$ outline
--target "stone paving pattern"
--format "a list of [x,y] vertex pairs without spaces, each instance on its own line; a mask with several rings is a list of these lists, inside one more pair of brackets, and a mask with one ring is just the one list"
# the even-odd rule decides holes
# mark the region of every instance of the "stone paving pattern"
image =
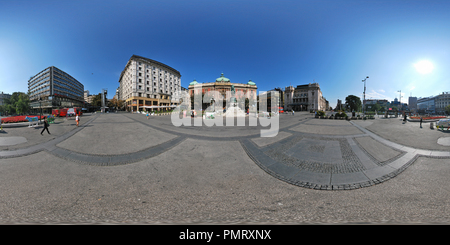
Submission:
[[76,127],[74,120],[57,119],[49,128],[51,135],[40,135],[41,127],[5,128],[0,137],[0,149],[0,223],[201,223],[437,223],[449,223],[449,171],[450,148],[446,143],[450,136],[447,131],[431,130],[425,122],[422,129],[417,122],[403,123],[399,118],[351,121],[328,119],[315,119],[310,113],[298,113],[280,116],[280,131],[276,137],[266,138],[258,137],[261,126],[207,127],[173,127],[169,116],[153,116],[148,121],[145,115],[128,113],[86,114],[82,118],[80,127]]

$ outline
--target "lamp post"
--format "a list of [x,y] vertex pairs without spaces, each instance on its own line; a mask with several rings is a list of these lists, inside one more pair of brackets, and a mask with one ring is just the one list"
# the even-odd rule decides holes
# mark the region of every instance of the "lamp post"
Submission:
[[41,122],[42,115],[42,111],[41,104],[42,99],[40,96],[39,98],[38,101],[39,99],[40,109],[40,115],[39,122]]
[[400,111],[402,109],[401,98],[402,97],[401,94],[401,90],[396,91],[399,92],[399,105],[400,109],[399,107]]
[[366,83],[366,79],[370,78],[368,77],[370,76],[366,76],[366,78],[361,81],[364,82],[364,86],[363,99],[363,115],[365,115],[365,99]]

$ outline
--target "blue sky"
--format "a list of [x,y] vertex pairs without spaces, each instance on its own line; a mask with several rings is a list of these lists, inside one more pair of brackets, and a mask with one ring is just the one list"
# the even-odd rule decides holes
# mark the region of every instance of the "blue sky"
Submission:
[[[314,0],[274,1],[256,0],[223,1],[173,0],[156,1],[148,0],[79,0],[75,1],[45,0],[0,0],[0,91],[11,93],[16,91],[27,92],[27,79],[50,66],[55,66],[65,71],[83,84],[85,89],[96,95],[105,87],[111,99],[118,85],[119,76],[130,57],[134,54],[159,61],[180,71],[182,86],[186,87],[194,78],[199,82],[212,82],[222,73],[233,82],[247,83],[250,79],[257,84],[259,92],[275,88],[319,82],[324,97],[335,107],[337,99],[344,100],[347,95],[352,94],[362,97],[364,86],[362,79],[369,76],[366,82],[366,98],[395,100],[401,89],[403,103],[411,96],[426,97],[450,90],[450,78],[445,72],[450,66],[450,1],[416,0]],[[413,65],[426,59],[433,64],[432,72],[421,74]]]

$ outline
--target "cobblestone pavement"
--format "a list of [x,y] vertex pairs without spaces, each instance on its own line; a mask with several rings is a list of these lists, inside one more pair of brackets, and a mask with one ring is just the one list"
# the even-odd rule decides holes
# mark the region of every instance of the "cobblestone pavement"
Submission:
[[[148,119],[142,114],[119,113],[115,114],[88,114],[83,117],[79,128],[72,121],[60,119],[49,128],[52,135],[40,135],[41,127],[6,128],[0,135],[0,142],[12,142],[0,144],[0,223],[52,223],[122,223],[355,223],[447,223],[449,219],[448,198],[449,146],[442,144],[450,137],[447,133],[394,119],[383,119],[351,121],[313,118],[310,113],[298,113],[294,115],[280,115],[280,129],[276,137],[262,138],[260,134],[261,126],[249,126],[247,117],[245,126],[186,126],[176,127],[171,124],[170,116],[155,116]],[[416,131],[421,140],[411,141]]]

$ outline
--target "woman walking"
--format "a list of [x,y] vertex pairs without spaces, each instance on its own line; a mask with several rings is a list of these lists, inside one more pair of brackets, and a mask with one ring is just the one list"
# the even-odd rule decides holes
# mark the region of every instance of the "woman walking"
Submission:
[[79,124],[79,117],[77,113],[76,118],[76,125],[78,128]]
[[47,118],[45,118],[44,121],[44,127],[42,131],[41,130],[41,135],[43,135],[44,130],[48,130],[47,131],[49,135],[50,133],[48,129],[49,123],[48,125]]

